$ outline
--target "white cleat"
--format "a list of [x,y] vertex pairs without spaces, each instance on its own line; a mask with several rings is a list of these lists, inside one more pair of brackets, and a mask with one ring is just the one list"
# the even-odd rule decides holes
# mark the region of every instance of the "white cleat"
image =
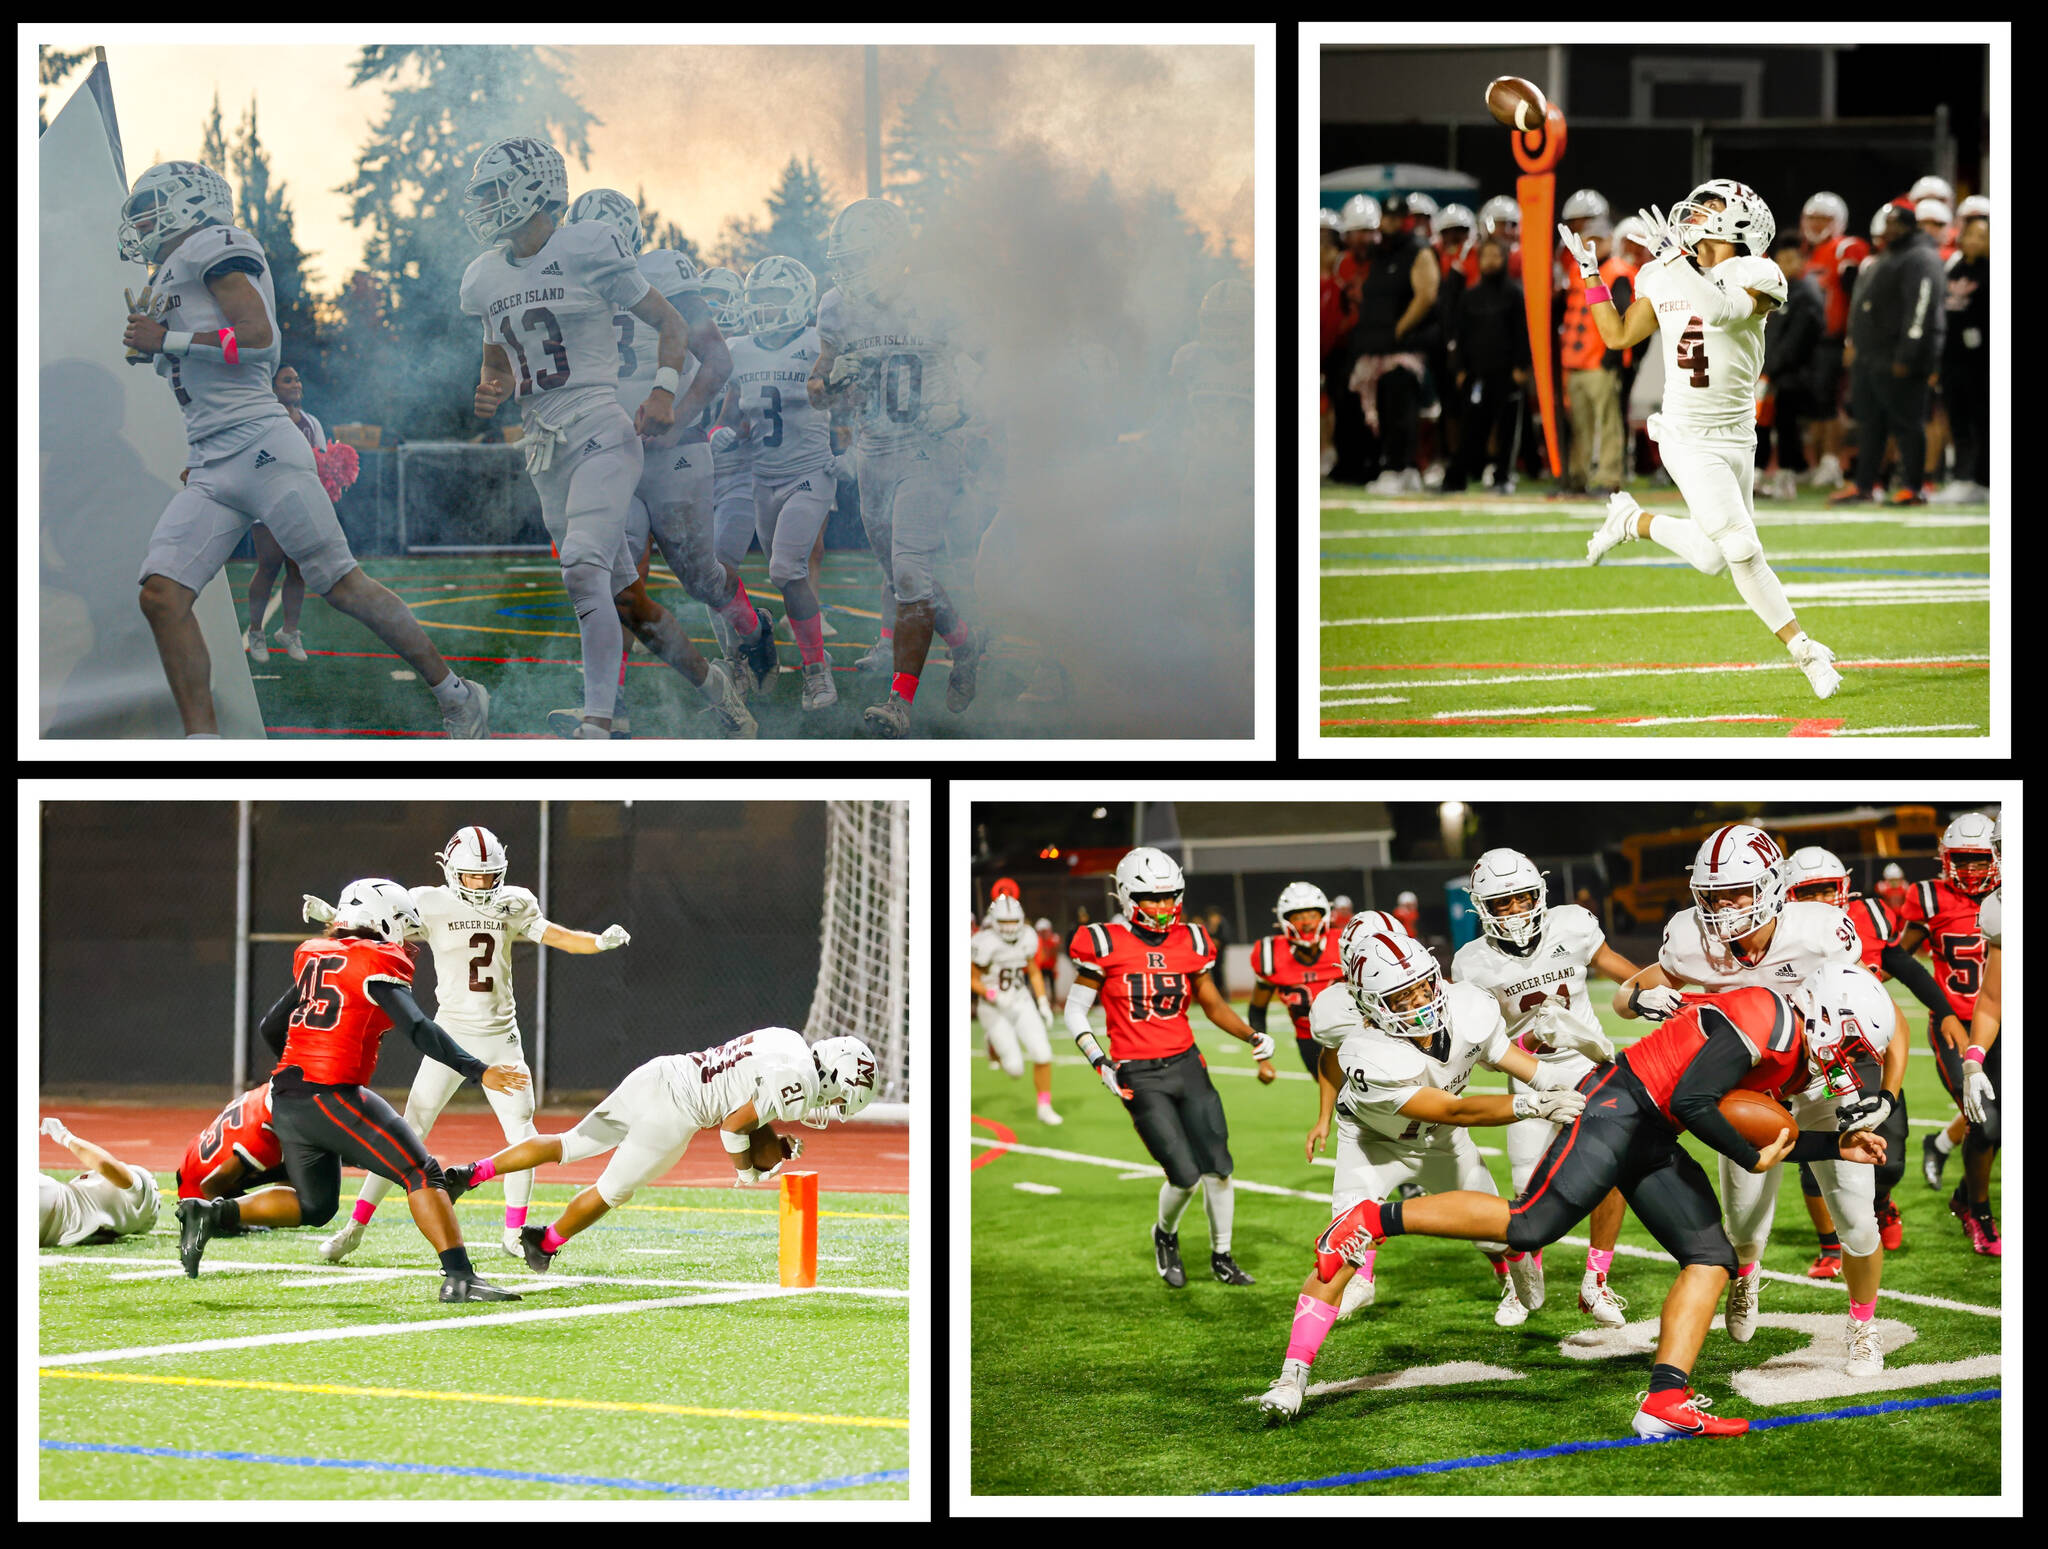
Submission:
[[303,644],[301,631],[288,631],[281,628],[275,632],[274,638],[285,650],[290,660],[299,663],[306,663],[309,659]]
[[1288,1370],[1272,1381],[1259,1403],[1260,1410],[1269,1425],[1287,1424],[1298,1416],[1304,1393],[1303,1372]]
[[1502,1278],[1502,1294],[1494,1315],[1494,1320],[1498,1326],[1505,1327],[1519,1326],[1527,1321],[1530,1312],[1518,1296],[1512,1273]]
[[1601,526],[1587,541],[1587,563],[1597,565],[1608,551],[1617,545],[1637,539],[1636,520],[1641,515],[1641,508],[1632,496],[1624,491],[1618,491],[1609,498],[1607,514]]
[[342,1227],[320,1243],[319,1254],[325,1260],[332,1263],[341,1262],[361,1244],[365,1231],[365,1225],[351,1218]]
[[1338,1321],[1343,1321],[1376,1302],[1376,1281],[1372,1276],[1356,1272],[1346,1286],[1341,1298]]
[[809,712],[820,710],[837,704],[838,696],[829,661],[802,664],[802,711]]
[[1842,679],[1834,664],[1835,657],[1831,649],[1808,637],[1803,637],[1791,647],[1794,662],[1806,675],[1818,698],[1825,700],[1832,696],[1840,686]]
[[1619,1328],[1626,1325],[1626,1300],[1614,1293],[1608,1285],[1606,1274],[1589,1271],[1582,1278],[1578,1308],[1602,1327]]
[[707,677],[699,687],[711,709],[720,722],[723,735],[730,739],[749,740],[758,737],[758,724],[746,705],[744,694],[739,689],[734,673],[747,671],[744,666],[728,662],[713,662],[708,665]]
[[1509,1260],[1509,1277],[1514,1284],[1520,1301],[1529,1311],[1540,1310],[1545,1302],[1545,1283],[1541,1252],[1527,1253],[1519,1260]]
[[1874,1319],[1860,1321],[1851,1316],[1847,1320],[1844,1338],[1846,1350],[1845,1372],[1852,1377],[1873,1378],[1881,1374],[1883,1369],[1883,1355],[1875,1332]]
[[1760,1281],[1760,1267],[1753,1267],[1749,1274],[1733,1277],[1728,1288],[1725,1312],[1725,1325],[1730,1338],[1737,1343],[1748,1343],[1754,1331]]
[[1040,1106],[1037,1110],[1037,1118],[1042,1123],[1053,1126],[1059,1126],[1063,1124],[1063,1118],[1059,1115],[1049,1106]]
[[489,693],[481,684],[464,679],[469,692],[464,701],[452,709],[443,712],[444,734],[453,739],[484,739],[488,734]]
[[524,1254],[519,1229],[508,1226],[503,1229],[501,1236],[501,1248],[509,1256],[524,1263]]
[[269,649],[260,624],[245,630],[244,637],[245,650],[252,660],[260,665],[269,661]]
[[893,690],[882,704],[868,706],[863,713],[864,724],[876,735],[892,739],[908,737],[910,729],[910,704]]

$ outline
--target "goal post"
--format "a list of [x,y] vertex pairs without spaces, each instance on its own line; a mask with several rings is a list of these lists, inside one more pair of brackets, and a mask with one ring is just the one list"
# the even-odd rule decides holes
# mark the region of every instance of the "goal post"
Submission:
[[810,1043],[841,1034],[859,1037],[876,1052],[879,1090],[862,1117],[889,1124],[908,1122],[909,829],[907,804],[899,801],[828,801],[819,975],[804,1033]]

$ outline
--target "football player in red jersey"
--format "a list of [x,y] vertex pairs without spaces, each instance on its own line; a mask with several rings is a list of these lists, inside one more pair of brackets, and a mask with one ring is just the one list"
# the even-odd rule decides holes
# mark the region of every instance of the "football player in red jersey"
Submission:
[[1338,948],[1339,931],[1332,928],[1333,910],[1322,890],[1306,882],[1293,882],[1283,889],[1274,910],[1280,930],[1259,940],[1252,948],[1251,963],[1256,982],[1246,1021],[1259,1033],[1265,1033],[1268,1007],[1279,996],[1293,1023],[1298,1051],[1311,1077],[1317,1073],[1320,1049],[1310,1033],[1310,1007],[1317,995],[1343,977]]
[[[1858,934],[1862,964],[1881,980],[1896,978],[1937,1018],[1948,1014],[1947,1000],[1926,967],[1898,945],[1903,923],[1883,899],[1850,894],[1848,872],[1838,858],[1822,847],[1805,847],[1793,853],[1786,862],[1787,901],[1824,903],[1843,910]],[[1902,1247],[1903,1223],[1891,1193],[1903,1173],[1907,1151],[1907,1114],[1903,1090],[1879,1131],[1887,1141],[1887,1159],[1873,1174],[1876,1191],[1874,1207],[1883,1247],[1890,1252]],[[1841,1246],[1831,1214],[1810,1168],[1801,1166],[1802,1193],[1820,1236],[1821,1250],[1808,1272],[1810,1278],[1831,1279],[1841,1275]]]
[[247,1199],[184,1197],[178,1203],[181,1263],[195,1279],[206,1242],[250,1224],[280,1227],[324,1224],[338,1208],[341,1166],[347,1164],[390,1178],[405,1189],[415,1222],[438,1253],[444,1278],[439,1292],[442,1301],[521,1300],[478,1276],[464,1245],[439,1163],[400,1113],[368,1086],[385,1033],[399,1028],[427,1055],[494,1090],[517,1090],[528,1082],[516,1065],[487,1065],[466,1052],[421,1011],[412,993],[413,959],[402,944],[410,905],[402,889],[365,886],[334,915],[328,936],[303,941],[294,954],[294,983],[267,1012],[257,1030],[279,1057],[269,1083],[271,1122],[292,1187],[266,1190]]
[[[1108,1090],[1122,1100],[1144,1145],[1166,1172],[1152,1234],[1157,1272],[1173,1288],[1186,1284],[1178,1248],[1177,1225],[1199,1183],[1211,1228],[1211,1272],[1225,1284],[1254,1284],[1230,1256],[1233,1204],[1227,1121],[1190,1027],[1189,1006],[1198,1002],[1214,1026],[1251,1044],[1261,1083],[1274,1082],[1272,1038],[1246,1024],[1229,1006],[1214,980],[1216,945],[1202,925],[1180,919],[1185,886],[1180,866],[1156,848],[1138,847],[1122,857],[1113,882],[1123,918],[1078,928],[1067,949],[1078,975],[1065,1003],[1066,1026]],[[1111,1049],[1105,1056],[1089,1024],[1089,1012],[1100,993]]]
[[1659,1437],[1741,1434],[1748,1420],[1709,1415],[1689,1376],[1737,1262],[1706,1170],[1677,1142],[1686,1129],[1745,1172],[1762,1173],[1785,1159],[1873,1164],[1884,1159],[1884,1141],[1869,1131],[1784,1130],[1762,1150],[1744,1138],[1719,1111],[1720,1099],[1739,1088],[1786,1098],[1850,1059],[1863,1060],[1889,1042],[1895,1019],[1886,991],[1861,967],[1831,963],[1809,978],[1790,999],[1760,985],[1697,997],[1611,1061],[1602,1062],[1578,1084],[1585,1105],[1577,1118],[1562,1126],[1524,1191],[1511,1202],[1472,1189],[1437,1193],[1406,1201],[1362,1201],[1327,1227],[1316,1243],[1317,1265],[1303,1285],[1285,1370],[1261,1403],[1271,1419],[1296,1413],[1308,1362],[1327,1331],[1343,1268],[1371,1247],[1401,1234],[1506,1243],[1527,1254],[1558,1240],[1614,1188],[1681,1268],[1663,1304],[1649,1392],[1631,1421],[1637,1435]]
[[2000,887],[1996,832],[1992,818],[1973,812],[1956,817],[1938,841],[1939,877],[1913,886],[1899,912],[1904,921],[1900,949],[1914,953],[1923,941],[1929,945],[1951,1014],[1930,1022],[1928,1036],[1944,1086],[1969,1122],[1963,1145],[1965,1176],[1949,1200],[1950,1211],[1961,1221],[1976,1253],[2000,1257],[2001,1243],[1988,1195],[1991,1166],[1999,1146],[1999,1091],[2002,1081],[1998,1045],[1975,1037],[1973,1019],[1988,951],[1979,921],[1980,904]]
[[176,1174],[179,1199],[238,1198],[267,1184],[285,1181],[281,1147],[272,1127],[268,1081],[234,1099],[189,1143]]

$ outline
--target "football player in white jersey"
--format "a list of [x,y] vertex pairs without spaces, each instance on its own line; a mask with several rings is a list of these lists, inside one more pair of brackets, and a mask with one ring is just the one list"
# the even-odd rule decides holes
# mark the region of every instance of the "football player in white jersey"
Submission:
[[895,598],[892,683],[886,699],[864,711],[864,723],[879,736],[908,736],[911,708],[935,632],[944,638],[951,653],[946,705],[958,714],[971,704],[988,635],[961,618],[935,573],[948,515],[964,475],[960,449],[947,438],[967,425],[972,413],[965,379],[980,369],[963,333],[965,319],[955,315],[928,280],[913,288],[909,272],[910,231],[903,210],[885,199],[863,199],[846,206],[833,221],[827,249],[835,283],[819,306],[820,351],[807,385],[812,403],[822,409],[844,408],[855,416],[862,521]]
[[[1314,1158],[1335,1103],[1340,1127],[1331,1212],[1337,1221],[1362,1200],[1384,1200],[1412,1181],[1428,1192],[1457,1189],[1497,1195],[1497,1189],[1469,1133],[1471,1126],[1504,1125],[1527,1115],[1569,1120],[1583,1110],[1584,1098],[1512,1040],[1494,998],[1471,985],[1445,984],[1433,954],[1411,938],[1355,931],[1344,938],[1351,951],[1343,983],[1323,990],[1311,1007],[1311,1035],[1328,1047],[1318,1082],[1323,1105],[1307,1151]],[[1296,1305],[1283,1368],[1260,1403],[1269,1421],[1291,1420],[1298,1412],[1312,1361],[1341,1313],[1343,1294],[1361,1271],[1346,1259],[1327,1281],[1312,1267]],[[1515,1076],[1530,1089],[1507,1095],[1467,1096],[1464,1090],[1476,1066]],[[1477,1242],[1505,1287],[1522,1270],[1506,1262],[1506,1242]]]
[[[1714,831],[1697,851],[1688,882],[1697,905],[1667,920],[1658,962],[1619,986],[1613,1008],[1622,1017],[1663,1020],[1683,1004],[1676,989],[1690,983],[1713,993],[1753,984],[1790,996],[1824,967],[1861,967],[1862,945],[1853,924],[1840,908],[1821,902],[1785,901],[1787,859],[1775,839],[1753,825],[1731,824]],[[1850,1300],[1849,1371],[1860,1376],[1881,1369],[1882,1359],[1869,1325],[1881,1282],[1883,1252],[1875,1209],[1875,1168],[1866,1164],[1808,1162],[1842,1240]],[[1753,1333],[1761,1282],[1759,1262],[1771,1230],[1783,1164],[1752,1174],[1721,1157],[1718,1181],[1724,1224],[1740,1265],[1727,1294],[1726,1325],[1732,1339],[1745,1343]],[[1873,1129],[1886,1121],[1902,1090],[1908,1043],[1887,1033],[1869,1040],[1882,1070],[1822,1072],[1790,1105],[1802,1131]],[[1889,995],[1879,987],[1877,994],[1889,1008]]]
[[[1490,992],[1504,1016],[1510,1037],[1542,1064],[1552,1066],[1573,1086],[1614,1053],[1595,1012],[1587,981],[1592,970],[1618,982],[1634,977],[1638,967],[1608,945],[1597,917],[1575,904],[1547,905],[1545,874],[1525,854],[1501,847],[1481,854],[1471,873],[1470,892],[1483,934],[1459,949],[1452,962],[1452,979]],[[1579,1310],[1607,1328],[1625,1324],[1625,1304],[1607,1282],[1625,1206],[1618,1188],[1596,1206],[1588,1221],[1590,1244],[1579,1290]],[[1557,1132],[1555,1123],[1531,1117],[1517,1120],[1506,1130],[1512,1189],[1519,1196]],[[1545,1293],[1542,1254],[1536,1252],[1531,1280],[1539,1309]],[[1518,1294],[1512,1281],[1504,1298]],[[1524,1089],[1511,1079],[1511,1092]]]
[[42,1119],[39,1133],[68,1150],[83,1170],[67,1180],[38,1172],[38,1240],[41,1247],[105,1243],[130,1235],[146,1235],[154,1229],[160,1210],[160,1194],[152,1172],[138,1164],[127,1164],[99,1146],[72,1133],[60,1118],[52,1115]]
[[1659,336],[1666,382],[1664,407],[1647,422],[1691,515],[1676,517],[1645,512],[1626,491],[1611,496],[1607,517],[1588,543],[1587,560],[1595,564],[1618,543],[1647,537],[1711,576],[1728,570],[1744,602],[1783,643],[1819,698],[1832,696],[1840,682],[1832,651],[1803,633],[1781,583],[1765,559],[1755,526],[1753,494],[1757,381],[1763,365],[1766,315],[1787,300],[1787,280],[1769,255],[1775,228],[1769,208],[1753,189],[1718,178],[1699,186],[1666,217],[1654,208],[1641,212],[1651,256],[1635,276],[1635,298],[1625,318],[1615,311],[1591,241],[1559,225],[1564,245],[1586,278],[1589,315],[1609,349],[1623,349]]
[[[460,310],[481,320],[483,363],[473,405],[479,419],[489,420],[509,397],[519,405],[526,463],[556,552],[581,636],[584,694],[582,738],[609,740],[624,644],[622,618],[649,649],[701,690],[727,736],[751,738],[757,729],[736,680],[723,664],[705,663],[678,622],[648,596],[626,536],[627,511],[646,464],[642,438],[659,442],[674,432],[679,399],[686,415],[699,409],[715,388],[707,383],[684,390],[681,375],[690,362],[690,326],[639,270],[618,227],[603,219],[558,223],[568,204],[566,171],[559,151],[538,138],[501,139],[481,154],[464,193],[464,221],[486,252],[471,263],[460,284]],[[652,387],[633,417],[620,408],[615,316],[623,310],[658,335]]]
[[812,316],[818,294],[810,269],[792,257],[772,254],[756,263],[746,277],[744,293],[749,333],[733,345],[734,370],[720,418],[750,449],[753,496],[753,527],[768,558],[769,580],[780,590],[801,662],[803,711],[816,712],[836,704],[838,696],[824,646],[819,598],[810,572],[812,557],[836,498],[829,415],[810,401],[807,383],[822,346]]
[[[504,883],[508,854],[496,835],[483,827],[464,827],[437,856],[446,883],[407,889],[385,878],[352,882],[338,903],[345,908],[372,892],[384,900],[403,924],[405,939],[425,941],[437,970],[435,1020],[461,1048],[491,1065],[513,1066],[530,1079],[519,1036],[510,957],[513,940],[522,939],[575,954],[604,952],[626,945],[631,936],[616,923],[597,935],[566,928],[544,918],[533,892]],[[437,1060],[422,1058],[403,1111],[415,1132],[424,1137],[462,1084],[462,1076]],[[338,1262],[359,1246],[371,1216],[392,1185],[373,1173],[366,1176],[350,1219],[321,1245],[322,1257]],[[485,1089],[485,1095],[509,1143],[535,1135],[531,1084],[512,1090]],[[522,1257],[519,1235],[530,1202],[532,1178],[507,1179],[503,1248],[513,1257]],[[307,921],[331,921],[336,908],[309,894],[301,905]]]
[[716,1131],[734,1169],[735,1186],[770,1181],[803,1150],[800,1137],[778,1136],[783,1158],[765,1171],[756,1168],[750,1155],[754,1133],[778,1120],[824,1130],[830,1118],[853,1119],[875,1096],[877,1067],[870,1047],[855,1037],[831,1037],[807,1047],[802,1034],[785,1027],[767,1027],[692,1054],[657,1056],[637,1068],[569,1131],[531,1136],[482,1161],[445,1170],[451,1201],[483,1182],[520,1173],[543,1165],[575,1162],[616,1150],[597,1181],[578,1192],[549,1227],[525,1226],[518,1235],[524,1259],[535,1273],[545,1272],[566,1241],[671,1171],[698,1130]]
[[1045,978],[1035,962],[1039,944],[1036,932],[1026,934],[1026,914],[1017,896],[1001,895],[993,898],[982,927],[970,943],[971,986],[984,1003],[977,1008],[990,1052],[1012,1080],[1021,1075],[1026,1058],[1032,1063],[1038,1119],[1052,1126],[1064,1122],[1053,1110],[1050,1095],[1052,1058],[1047,1031],[1053,1020]]
[[[1566,1113],[1577,1099],[1555,1071],[1540,1070],[1533,1055],[1508,1040],[1499,1008],[1488,996],[1470,986],[1446,985],[1430,949],[1406,935],[1367,933],[1355,919],[1339,946],[1345,980],[1320,992],[1310,1007],[1311,1037],[1325,1048],[1318,1073],[1319,1113],[1306,1145],[1311,1158],[1322,1148],[1334,1107],[1338,1120],[1337,1164],[1333,1190],[1333,1219],[1361,1198],[1385,1199],[1410,1181],[1432,1190],[1454,1187],[1495,1190],[1466,1126],[1503,1123],[1537,1112]],[[1538,1096],[1467,1100],[1461,1094],[1475,1064],[1526,1075]],[[1480,1244],[1503,1283],[1504,1321],[1521,1322],[1526,1301],[1510,1294],[1506,1244]],[[1351,1297],[1349,1311],[1374,1299],[1370,1285]],[[1419,1086],[1444,1094],[1411,1103]],[[1359,1278],[1371,1282],[1370,1264],[1360,1266]],[[1555,1101],[1554,1087],[1573,1101]]]
[[188,737],[218,738],[210,658],[192,608],[198,596],[256,521],[264,524],[315,591],[386,643],[427,681],[450,737],[483,738],[489,729],[487,691],[454,675],[403,602],[359,568],[317,473],[311,449],[270,386],[282,352],[271,268],[260,242],[233,224],[232,196],[224,179],[203,164],[176,160],[142,172],[122,208],[119,242],[122,258],[150,266],[149,282],[128,318],[123,340],[136,360],[149,360],[178,400],[188,435],[188,477],[156,523],[140,570],[140,601]]

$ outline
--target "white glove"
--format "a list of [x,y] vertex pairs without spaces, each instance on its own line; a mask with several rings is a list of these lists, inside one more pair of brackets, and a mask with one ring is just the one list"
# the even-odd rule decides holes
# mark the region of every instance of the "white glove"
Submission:
[[1655,205],[1645,209],[1639,209],[1639,217],[1647,229],[1647,240],[1645,244],[1652,260],[1658,259],[1680,248],[1670,221]]
[[1588,287],[1598,286],[1600,278],[1597,254],[1591,238],[1574,233],[1567,225],[1561,222],[1558,227],[1561,243],[1567,253],[1577,265]]
[[1251,1044],[1251,1050],[1256,1061],[1268,1061],[1274,1052],[1275,1042],[1271,1035],[1263,1032],[1256,1032]]
[[1585,1098],[1576,1090],[1518,1092],[1513,1099],[1513,1112],[1517,1118],[1538,1118],[1556,1122],[1568,1122],[1577,1118],[1583,1110]]
[[1049,1027],[1053,1024],[1053,1015],[1049,1000],[1046,996],[1039,996],[1036,1005],[1042,1021]]
[[1643,1017],[1654,1022],[1661,1022],[1683,1009],[1684,1001],[1681,991],[1667,987],[1658,987],[1636,992],[1634,999],[1636,1008]]
[[737,444],[738,434],[732,427],[723,425],[714,428],[708,439],[711,449],[717,454],[723,454]]
[[600,950],[605,951],[617,949],[629,943],[630,935],[623,927],[615,923],[607,928],[597,938]]
[[828,374],[827,381],[828,388],[837,388],[859,373],[860,367],[857,357],[851,354],[842,354],[835,358],[834,364]]
[[40,1132],[60,1145],[68,1145],[74,1137],[60,1118],[52,1115],[44,1117],[40,1126]]
[[302,919],[309,923],[328,923],[334,919],[337,912],[335,908],[315,895],[302,895]]
[[1965,1060],[1963,1064],[1964,1084],[1963,1104],[1966,1117],[1973,1123],[1981,1125],[1986,1122],[1986,1104],[1994,1100],[1996,1096],[1993,1085],[1978,1062]]
[[1562,1017],[1546,1018],[1542,1026],[1543,1035],[1554,1049],[1582,1054],[1597,1064],[1612,1060],[1614,1053],[1612,1043],[1602,1030],[1596,1029],[1589,1030]]

